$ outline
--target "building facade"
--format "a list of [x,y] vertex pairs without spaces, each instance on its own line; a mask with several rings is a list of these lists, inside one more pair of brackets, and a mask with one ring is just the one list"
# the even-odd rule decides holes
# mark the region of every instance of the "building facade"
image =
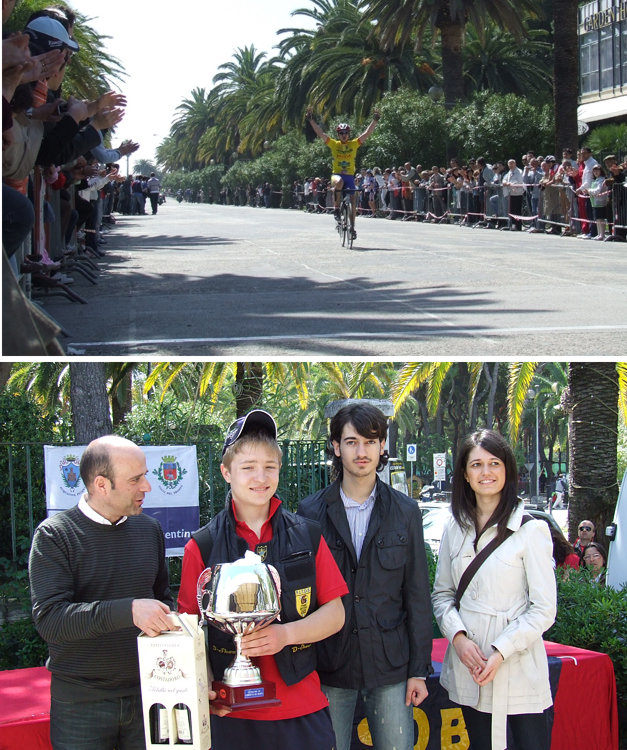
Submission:
[[579,13],[580,101],[578,111],[578,118],[581,129],[583,123],[589,125],[595,123],[627,121],[627,0],[593,0],[580,5]]

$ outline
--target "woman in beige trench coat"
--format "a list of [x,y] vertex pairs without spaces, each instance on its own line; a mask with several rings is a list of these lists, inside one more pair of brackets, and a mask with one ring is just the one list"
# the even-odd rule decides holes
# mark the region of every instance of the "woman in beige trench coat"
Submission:
[[[548,675],[548,666],[542,635],[554,621],[556,609],[556,591],[550,534],[546,523],[525,516],[522,502],[516,496],[517,470],[513,452],[501,435],[491,430],[484,430],[467,437],[460,447],[453,476],[451,519],[445,529],[441,543],[433,595],[434,613],[441,631],[450,642],[442,667],[441,682],[452,700],[461,706],[473,750],[505,750],[508,733],[515,738],[516,750],[550,750],[550,721],[545,711],[552,703]],[[476,572],[456,608],[455,596],[461,576],[475,556],[497,536],[504,540],[486,559]]]

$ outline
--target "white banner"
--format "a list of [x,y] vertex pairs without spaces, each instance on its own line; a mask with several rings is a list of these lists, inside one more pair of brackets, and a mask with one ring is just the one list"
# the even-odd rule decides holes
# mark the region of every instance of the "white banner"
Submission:
[[[165,534],[167,556],[181,556],[186,543],[199,526],[199,488],[196,446],[142,446],[146,459],[151,492],[145,494],[144,511],[159,520]],[[44,445],[46,497],[46,506],[49,515],[77,504],[85,489],[79,473],[80,460],[86,446],[61,447]]]

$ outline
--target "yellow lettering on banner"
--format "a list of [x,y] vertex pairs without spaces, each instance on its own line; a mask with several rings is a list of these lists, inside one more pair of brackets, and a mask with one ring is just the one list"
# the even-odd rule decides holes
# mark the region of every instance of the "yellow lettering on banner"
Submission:
[[414,746],[414,750],[426,750],[430,736],[430,727],[428,718],[425,712],[418,707],[414,707],[413,716],[418,728],[418,735],[417,742]]
[[362,743],[368,747],[372,747],[373,745],[372,739],[366,717],[359,722],[357,729],[358,738]]
[[470,743],[461,708],[449,708],[445,709],[441,709],[441,750],[468,750]]

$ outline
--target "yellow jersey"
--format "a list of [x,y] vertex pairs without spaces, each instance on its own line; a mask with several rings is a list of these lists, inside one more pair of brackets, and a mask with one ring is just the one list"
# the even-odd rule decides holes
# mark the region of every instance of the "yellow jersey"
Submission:
[[355,167],[357,151],[362,144],[359,138],[349,140],[345,143],[339,140],[328,138],[326,144],[331,151],[333,159],[332,170],[332,174],[346,174],[355,175]]

